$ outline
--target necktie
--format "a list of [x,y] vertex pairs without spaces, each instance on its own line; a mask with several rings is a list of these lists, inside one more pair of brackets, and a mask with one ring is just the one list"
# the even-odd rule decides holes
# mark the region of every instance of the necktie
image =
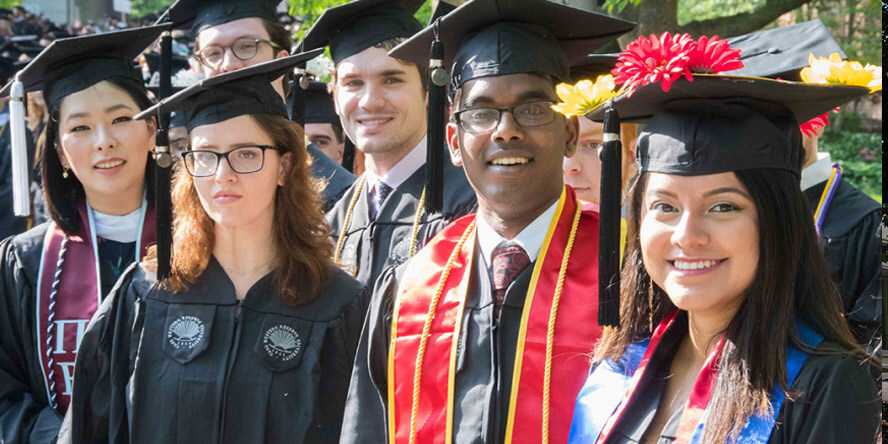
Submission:
[[507,288],[530,263],[530,258],[520,245],[510,243],[502,243],[495,248],[492,254],[492,258],[493,282],[495,301],[498,308],[503,304]]
[[393,190],[391,187],[380,181],[375,184],[370,190],[368,194],[369,200],[369,204],[368,208],[370,220],[374,222],[381,208],[386,199]]

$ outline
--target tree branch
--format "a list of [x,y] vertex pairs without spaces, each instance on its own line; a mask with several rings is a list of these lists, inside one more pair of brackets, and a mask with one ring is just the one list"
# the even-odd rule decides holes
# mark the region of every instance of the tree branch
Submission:
[[764,5],[753,11],[725,17],[721,17],[707,20],[690,22],[678,28],[678,32],[687,32],[694,36],[705,35],[718,35],[724,37],[734,36],[758,30],[772,22],[782,15],[812,1],[813,0],[767,0]]

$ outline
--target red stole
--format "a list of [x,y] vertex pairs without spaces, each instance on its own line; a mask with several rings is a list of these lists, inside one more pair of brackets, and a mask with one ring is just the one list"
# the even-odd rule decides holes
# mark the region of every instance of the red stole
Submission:
[[[62,243],[67,235],[51,221],[44,238],[38,278],[36,322],[37,351],[43,374],[48,398],[53,387],[59,412],[64,414],[70,402],[71,386],[73,382],[73,368],[79,343],[88,323],[99,306],[104,295],[99,294],[101,287],[97,253],[93,248],[93,232],[85,203],[79,210],[81,233],[67,237],[66,251],[54,307],[54,333],[51,343],[47,344],[51,293]],[[139,242],[140,258],[144,256],[149,245],[156,242],[153,206],[149,206],[144,212],[141,237]],[[54,362],[52,368],[54,376],[51,380],[47,348],[49,348]]]
[[[535,264],[524,307],[517,346],[505,443],[566,443],[575,401],[588,373],[591,354],[601,332],[597,322],[597,254],[598,236],[598,215],[581,212],[572,189],[565,188]],[[415,443],[437,444],[453,442],[453,418],[456,348],[460,335],[469,279],[473,269],[475,237],[474,215],[468,215],[449,225],[408,263],[394,306],[388,370],[388,417],[390,444],[411,444],[410,436],[414,433]],[[563,270],[563,282],[558,284]]]

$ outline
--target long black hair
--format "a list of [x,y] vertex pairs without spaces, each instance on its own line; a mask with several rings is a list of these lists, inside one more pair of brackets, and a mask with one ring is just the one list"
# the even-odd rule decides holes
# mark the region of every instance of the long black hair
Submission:
[[[50,116],[42,139],[43,143],[38,146],[38,155],[45,202],[50,217],[66,234],[71,235],[79,233],[82,229],[78,209],[85,200],[85,193],[82,184],[74,174],[70,174],[68,178],[62,177],[63,169],[59,156],[57,142],[59,128],[58,123],[61,101],[49,109]],[[140,109],[145,109],[152,104],[143,85],[129,79],[119,78],[113,78],[106,80],[128,94],[136,103]],[[147,189],[149,202],[153,202],[154,169],[156,164],[150,153],[145,172],[145,185]]]
[[[839,345],[846,352],[865,359],[865,353],[857,344],[843,315],[837,288],[832,281],[819,245],[807,201],[799,188],[797,175],[781,170],[760,169],[734,172],[750,194],[758,213],[759,259],[752,284],[744,292],[744,301],[724,333],[726,343],[719,364],[719,371],[710,408],[720,413],[711,417],[706,428],[704,442],[727,442],[739,432],[750,416],[767,412],[770,407],[769,393],[776,381],[786,391],[786,345],[791,343],[804,350],[817,353],[801,341],[795,327],[796,319],[803,320],[824,336],[825,340]],[[642,202],[647,184],[648,173],[641,173],[632,188],[626,255],[622,275],[621,326],[615,329],[607,329],[596,352],[596,359],[619,358],[629,344],[648,336],[664,317],[676,309],[665,292],[653,282],[643,263],[639,234]]]

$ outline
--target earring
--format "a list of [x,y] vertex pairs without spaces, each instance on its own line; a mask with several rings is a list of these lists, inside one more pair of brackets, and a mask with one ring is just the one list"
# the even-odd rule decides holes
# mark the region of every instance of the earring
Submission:
[[62,175],[64,179],[67,179],[69,177],[69,173],[67,168],[64,168],[63,171]]

